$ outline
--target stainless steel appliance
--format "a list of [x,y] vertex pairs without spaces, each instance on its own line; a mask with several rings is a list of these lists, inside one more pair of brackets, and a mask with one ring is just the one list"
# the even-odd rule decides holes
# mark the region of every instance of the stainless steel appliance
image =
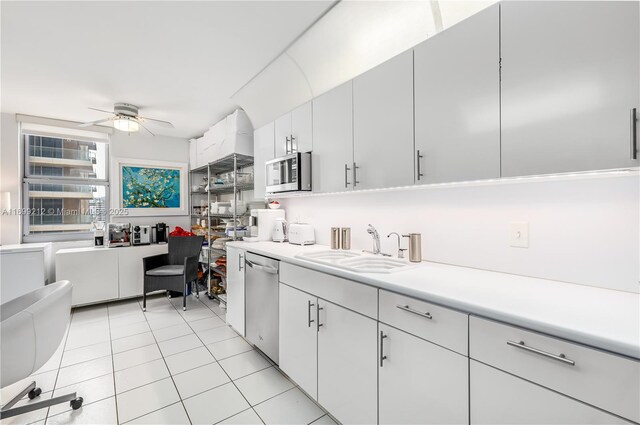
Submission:
[[151,227],[148,225],[135,225],[133,228],[132,237],[131,239],[132,245],[147,245],[151,243]]
[[311,153],[296,152],[285,156],[268,161],[265,165],[266,187],[266,193],[272,193],[299,191],[311,191]]
[[278,327],[278,315],[279,307],[278,303],[279,293],[278,287],[279,275],[279,261],[273,259],[247,252],[245,258],[245,285],[246,339],[253,344],[277,364],[279,360],[278,340],[279,336]]
[[131,223],[108,223],[108,247],[131,246],[130,238],[131,230]]

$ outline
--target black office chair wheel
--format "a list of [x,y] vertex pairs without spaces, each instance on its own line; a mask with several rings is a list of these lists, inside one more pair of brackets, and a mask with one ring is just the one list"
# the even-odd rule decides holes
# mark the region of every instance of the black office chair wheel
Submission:
[[32,400],[40,395],[42,392],[41,388],[37,387],[29,391],[28,396],[30,400]]
[[83,402],[83,398],[82,397],[78,397],[75,399],[70,401],[70,405],[73,410],[77,410],[78,409],[82,406]]

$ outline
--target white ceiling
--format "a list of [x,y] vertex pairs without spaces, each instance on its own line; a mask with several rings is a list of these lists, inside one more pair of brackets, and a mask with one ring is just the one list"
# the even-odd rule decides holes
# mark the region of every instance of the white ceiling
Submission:
[[22,113],[78,121],[94,121],[106,115],[88,110],[88,106],[111,110],[114,102],[128,102],[139,106],[141,115],[173,122],[175,129],[151,128],[158,134],[181,137],[198,136],[238,106],[229,97],[259,72],[332,5],[332,1],[219,1],[197,2],[175,1],[115,2],[13,2],[1,1],[1,112]]

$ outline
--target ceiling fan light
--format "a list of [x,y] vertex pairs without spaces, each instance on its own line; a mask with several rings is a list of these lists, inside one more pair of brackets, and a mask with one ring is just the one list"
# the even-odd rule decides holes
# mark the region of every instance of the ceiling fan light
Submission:
[[115,128],[121,131],[128,132],[134,132],[138,131],[140,127],[138,122],[132,118],[124,117],[120,117],[114,120],[113,124]]

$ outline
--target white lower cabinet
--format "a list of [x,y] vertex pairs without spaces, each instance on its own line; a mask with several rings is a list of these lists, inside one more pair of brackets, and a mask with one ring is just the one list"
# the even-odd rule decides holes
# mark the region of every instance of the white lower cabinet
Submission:
[[481,363],[471,359],[470,364],[470,421],[471,425],[490,424],[627,424],[631,423],[573,399],[530,382]]
[[317,400],[317,329],[315,321],[316,315],[317,298],[280,282],[279,287],[279,367],[305,391],[313,398]]
[[468,392],[468,358],[464,356],[394,328],[380,323],[379,342],[379,424],[468,424]]
[[319,298],[318,365],[318,402],[343,424],[372,424],[377,422],[376,408],[377,404],[377,321],[371,319]]
[[232,247],[227,247],[227,285],[226,289],[227,297],[227,304],[226,320],[240,335],[245,336],[245,268],[244,262],[245,258],[245,250]]

